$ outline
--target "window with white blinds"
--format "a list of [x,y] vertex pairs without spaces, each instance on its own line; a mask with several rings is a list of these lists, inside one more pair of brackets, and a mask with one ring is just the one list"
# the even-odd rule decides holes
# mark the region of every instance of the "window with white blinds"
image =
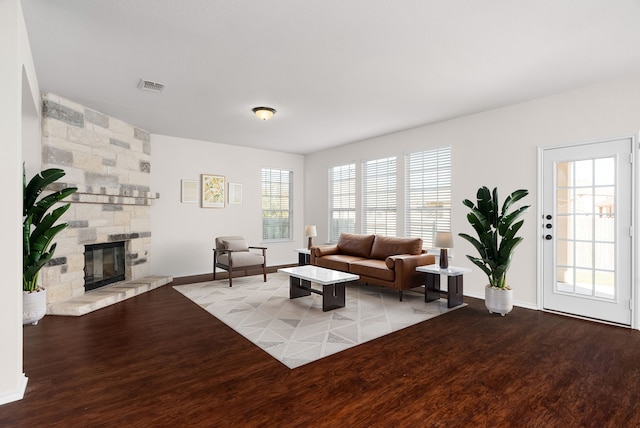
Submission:
[[329,169],[329,205],[330,209],[329,218],[329,242],[336,243],[341,233],[355,233],[356,213],[356,180],[355,163],[347,164],[333,167]]
[[391,157],[363,162],[363,174],[362,191],[363,197],[362,212],[363,216],[362,223],[362,233],[369,234],[379,234],[387,236],[396,236],[397,210],[397,162],[396,157]]
[[451,147],[406,154],[406,158],[405,227],[405,236],[422,237],[425,248],[434,248],[436,231],[450,231],[451,227]]
[[261,203],[262,211],[262,235],[264,241],[292,239],[293,203],[292,199],[293,191],[293,171],[271,168],[262,168],[262,199]]

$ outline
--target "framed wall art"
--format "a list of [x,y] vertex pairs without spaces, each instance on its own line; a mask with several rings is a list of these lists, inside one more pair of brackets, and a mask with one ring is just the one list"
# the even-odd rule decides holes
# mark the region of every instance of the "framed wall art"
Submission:
[[242,204],[242,184],[238,183],[233,183],[229,182],[228,189],[228,200],[229,204]]
[[198,184],[196,180],[181,180],[181,203],[197,203],[198,197]]
[[225,176],[216,175],[202,174],[201,177],[201,202],[203,208],[223,208],[225,205]]

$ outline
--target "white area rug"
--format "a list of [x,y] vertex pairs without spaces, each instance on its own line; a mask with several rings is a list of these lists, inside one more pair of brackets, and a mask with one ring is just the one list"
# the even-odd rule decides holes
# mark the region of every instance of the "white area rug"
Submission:
[[173,286],[178,291],[232,328],[288,367],[292,369],[434,317],[460,307],[448,309],[446,299],[425,303],[423,294],[405,291],[402,303],[398,299],[397,291],[382,287],[351,283],[346,285],[346,307],[322,312],[322,296],[314,294],[289,300],[289,276],[279,273],[269,274],[266,284],[261,275],[234,279],[232,288],[228,287],[228,280]]

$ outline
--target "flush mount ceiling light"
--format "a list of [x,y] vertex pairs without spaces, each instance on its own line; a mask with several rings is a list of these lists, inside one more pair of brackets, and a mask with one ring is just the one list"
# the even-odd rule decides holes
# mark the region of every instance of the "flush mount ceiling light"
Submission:
[[268,120],[272,118],[276,112],[276,110],[272,108],[268,107],[256,107],[252,109],[252,110],[257,117],[262,120]]

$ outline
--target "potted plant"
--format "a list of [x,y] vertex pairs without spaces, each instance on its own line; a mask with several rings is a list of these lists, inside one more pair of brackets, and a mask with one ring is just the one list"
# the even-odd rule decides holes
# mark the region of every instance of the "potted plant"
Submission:
[[499,313],[503,316],[510,312],[512,308],[512,291],[506,281],[506,275],[511,263],[514,250],[524,238],[515,236],[523,224],[525,220],[515,221],[525,213],[530,206],[523,206],[509,212],[516,202],[528,195],[528,190],[521,189],[513,192],[505,200],[501,208],[499,202],[497,188],[491,191],[484,185],[477,192],[477,205],[466,198],[462,203],[471,210],[466,217],[478,235],[477,239],[463,232],[458,235],[470,242],[478,251],[480,257],[466,256],[488,276],[489,283],[485,289],[485,304],[490,313]]
[[27,185],[25,172],[23,167],[23,324],[36,324],[46,314],[46,290],[37,283],[40,270],[52,257],[55,251],[56,243],[52,243],[53,238],[61,231],[67,227],[67,223],[54,224],[69,208],[71,204],[62,205],[51,212],[47,212],[56,203],[75,192],[78,188],[72,187],[64,188],[54,192],[38,200],[45,188],[65,175],[64,171],[60,169],[47,169],[35,175]]

